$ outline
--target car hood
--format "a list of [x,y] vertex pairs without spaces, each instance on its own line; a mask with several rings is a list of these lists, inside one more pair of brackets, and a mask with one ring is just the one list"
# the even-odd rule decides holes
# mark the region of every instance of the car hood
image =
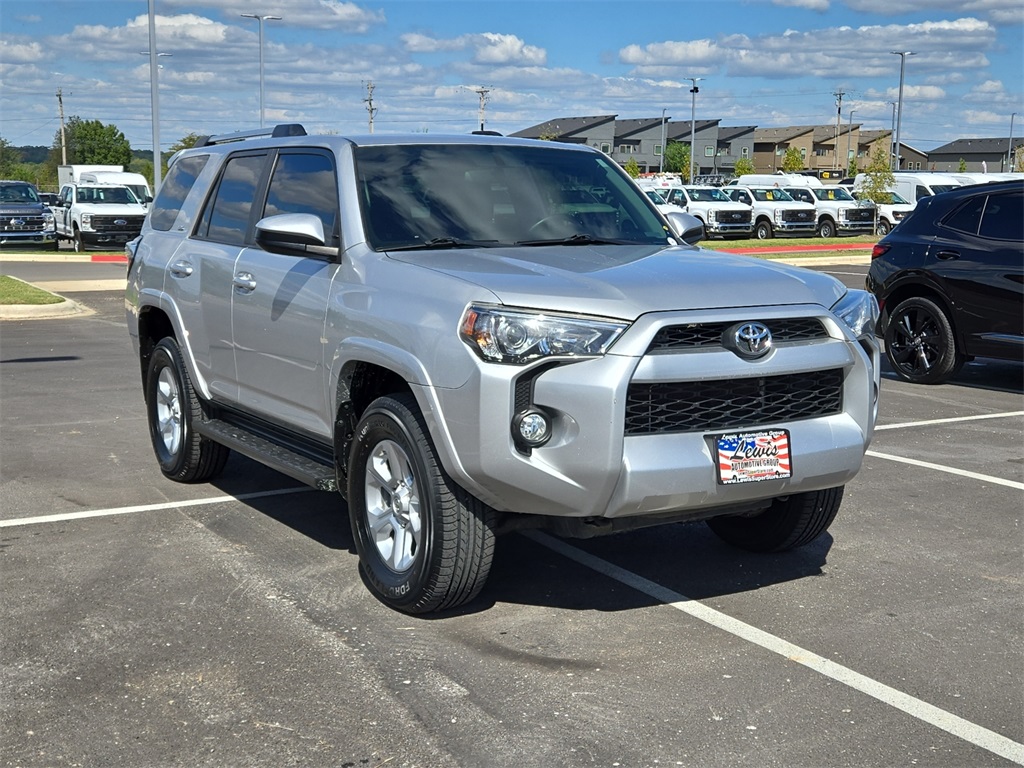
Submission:
[[796,267],[743,256],[680,246],[574,246],[513,247],[390,252],[392,259],[437,271],[488,290],[504,305],[608,316],[632,320],[646,312],[794,304],[816,304],[829,308],[846,293],[846,286],[831,276]]
[[42,203],[21,203],[5,202],[0,204],[0,214],[25,215],[42,215],[47,209]]

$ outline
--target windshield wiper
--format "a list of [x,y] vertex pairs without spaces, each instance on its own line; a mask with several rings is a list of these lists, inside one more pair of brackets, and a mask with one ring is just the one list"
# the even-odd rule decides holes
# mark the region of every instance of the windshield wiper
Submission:
[[566,245],[619,245],[628,244],[632,241],[598,238],[590,234],[578,233],[565,238],[543,239],[517,241],[514,245],[523,246]]
[[459,248],[490,247],[500,243],[496,240],[466,240],[448,237],[437,237],[424,242],[395,246],[385,246],[385,250],[393,251],[416,250]]

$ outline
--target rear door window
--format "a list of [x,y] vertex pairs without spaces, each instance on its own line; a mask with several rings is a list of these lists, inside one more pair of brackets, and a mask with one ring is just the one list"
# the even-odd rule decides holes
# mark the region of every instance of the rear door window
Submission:
[[192,189],[198,176],[208,161],[209,155],[195,155],[180,159],[172,165],[151,208],[150,223],[153,228],[162,231],[170,231],[187,196]]

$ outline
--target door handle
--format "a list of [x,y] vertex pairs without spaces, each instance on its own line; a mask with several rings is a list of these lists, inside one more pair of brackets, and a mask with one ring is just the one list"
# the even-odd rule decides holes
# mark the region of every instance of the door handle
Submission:
[[240,272],[235,274],[233,280],[233,284],[236,290],[245,293],[252,293],[256,288],[256,282],[253,275],[247,272]]
[[947,250],[937,251],[936,258],[940,260],[955,260],[960,258],[960,253],[956,251]]
[[171,265],[169,269],[172,275],[176,277],[183,278],[189,277],[193,272],[193,267],[190,262],[183,260],[179,260]]

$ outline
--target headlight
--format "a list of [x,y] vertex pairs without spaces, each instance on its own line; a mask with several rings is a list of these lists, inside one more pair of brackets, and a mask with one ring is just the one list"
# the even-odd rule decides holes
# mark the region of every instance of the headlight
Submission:
[[81,214],[81,227],[87,230],[91,230],[91,214]]
[[879,309],[875,296],[864,290],[849,290],[832,308],[832,312],[850,328],[855,336],[859,338],[866,335],[874,336],[879,314]]
[[460,336],[485,361],[520,365],[545,357],[596,357],[604,354],[619,335],[628,327],[628,323],[609,319],[505,308],[500,306],[474,305],[466,309],[460,324]]

